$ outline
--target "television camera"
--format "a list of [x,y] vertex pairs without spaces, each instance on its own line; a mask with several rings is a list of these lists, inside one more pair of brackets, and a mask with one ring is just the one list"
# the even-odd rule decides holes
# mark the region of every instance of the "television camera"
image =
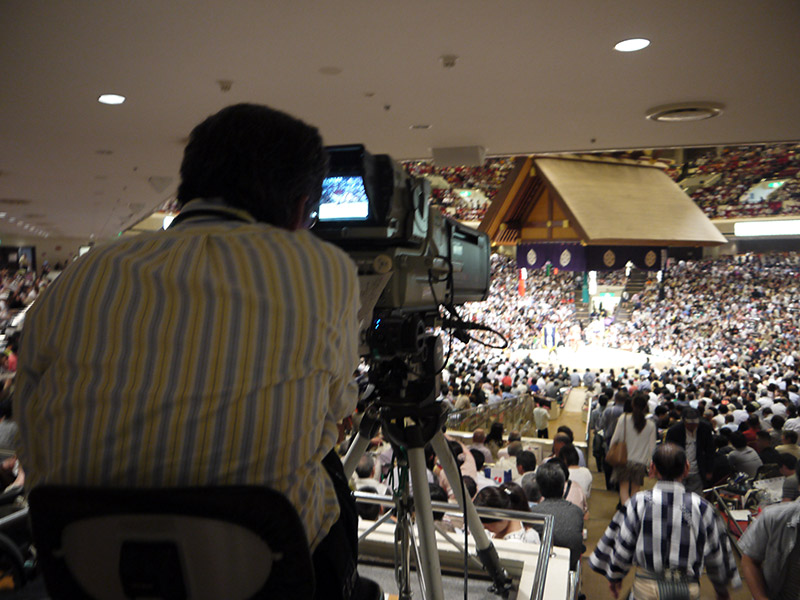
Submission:
[[[379,424],[410,472],[420,536],[419,553],[424,585],[433,598],[443,598],[423,451],[424,445],[431,443],[443,465],[476,540],[478,555],[499,594],[507,594],[510,582],[468,496],[461,490],[459,470],[442,433],[447,410],[438,402],[439,374],[444,366],[442,341],[429,330],[438,325],[463,341],[469,341],[468,329],[488,329],[478,324],[468,323],[460,319],[454,306],[467,302],[486,300],[490,282],[490,248],[488,236],[442,215],[430,202],[430,184],[423,178],[411,177],[387,155],[372,155],[361,145],[329,146],[330,170],[324,181],[313,232],[346,251],[357,265],[361,287],[361,353],[369,364],[369,382],[375,387],[361,421],[359,431],[344,460],[344,471],[349,478]],[[398,536],[406,541],[411,535],[409,489],[405,488],[397,500]],[[400,598],[410,598],[408,583],[398,576]],[[398,567],[398,573],[409,573],[406,565]],[[450,316],[440,314],[442,306]]]

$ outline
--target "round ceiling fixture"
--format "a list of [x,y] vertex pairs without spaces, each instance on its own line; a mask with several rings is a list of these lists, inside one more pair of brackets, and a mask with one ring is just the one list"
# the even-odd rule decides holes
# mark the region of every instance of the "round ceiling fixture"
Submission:
[[98,102],[109,105],[118,105],[123,103],[126,99],[124,96],[116,94],[103,94],[98,97]]
[[686,122],[703,120],[715,117],[722,113],[723,105],[718,103],[696,102],[681,103],[664,105],[653,108],[647,111],[646,118],[654,121],[665,122]]
[[633,38],[618,42],[614,47],[615,50],[621,52],[633,52],[641,50],[649,46],[651,42],[647,39],[643,38]]

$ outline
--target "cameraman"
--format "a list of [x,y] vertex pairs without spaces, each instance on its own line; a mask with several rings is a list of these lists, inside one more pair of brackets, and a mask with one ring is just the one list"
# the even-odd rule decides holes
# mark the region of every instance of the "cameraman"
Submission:
[[356,581],[356,513],[338,457],[330,452],[337,441],[337,422],[352,413],[358,396],[352,374],[358,363],[358,283],[355,265],[345,253],[305,230],[319,200],[328,160],[318,131],[291,116],[263,106],[242,104],[225,108],[194,128],[185,151],[177,199],[183,210],[168,230],[127,238],[95,249],[71,265],[40,297],[27,315],[21,346],[16,402],[22,446],[20,456],[31,486],[45,483],[126,487],[264,484],[283,492],[298,511],[314,556],[318,597],[347,598]]

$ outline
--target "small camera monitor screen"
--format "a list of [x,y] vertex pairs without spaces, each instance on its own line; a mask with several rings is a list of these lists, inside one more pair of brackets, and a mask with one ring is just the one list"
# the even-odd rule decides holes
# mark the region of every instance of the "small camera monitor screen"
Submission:
[[354,176],[338,176],[325,178],[323,182],[321,200],[319,208],[319,221],[350,220],[366,220],[369,216],[369,203],[363,179],[359,174]]

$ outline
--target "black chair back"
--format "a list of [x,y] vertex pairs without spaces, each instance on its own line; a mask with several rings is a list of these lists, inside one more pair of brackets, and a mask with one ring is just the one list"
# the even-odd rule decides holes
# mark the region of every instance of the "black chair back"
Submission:
[[161,598],[165,600],[214,600],[307,599],[313,597],[314,585],[313,566],[303,526],[294,508],[283,494],[265,487],[246,486],[146,489],[40,486],[31,491],[29,502],[33,537],[48,590],[54,599],[122,600],[132,598]]

